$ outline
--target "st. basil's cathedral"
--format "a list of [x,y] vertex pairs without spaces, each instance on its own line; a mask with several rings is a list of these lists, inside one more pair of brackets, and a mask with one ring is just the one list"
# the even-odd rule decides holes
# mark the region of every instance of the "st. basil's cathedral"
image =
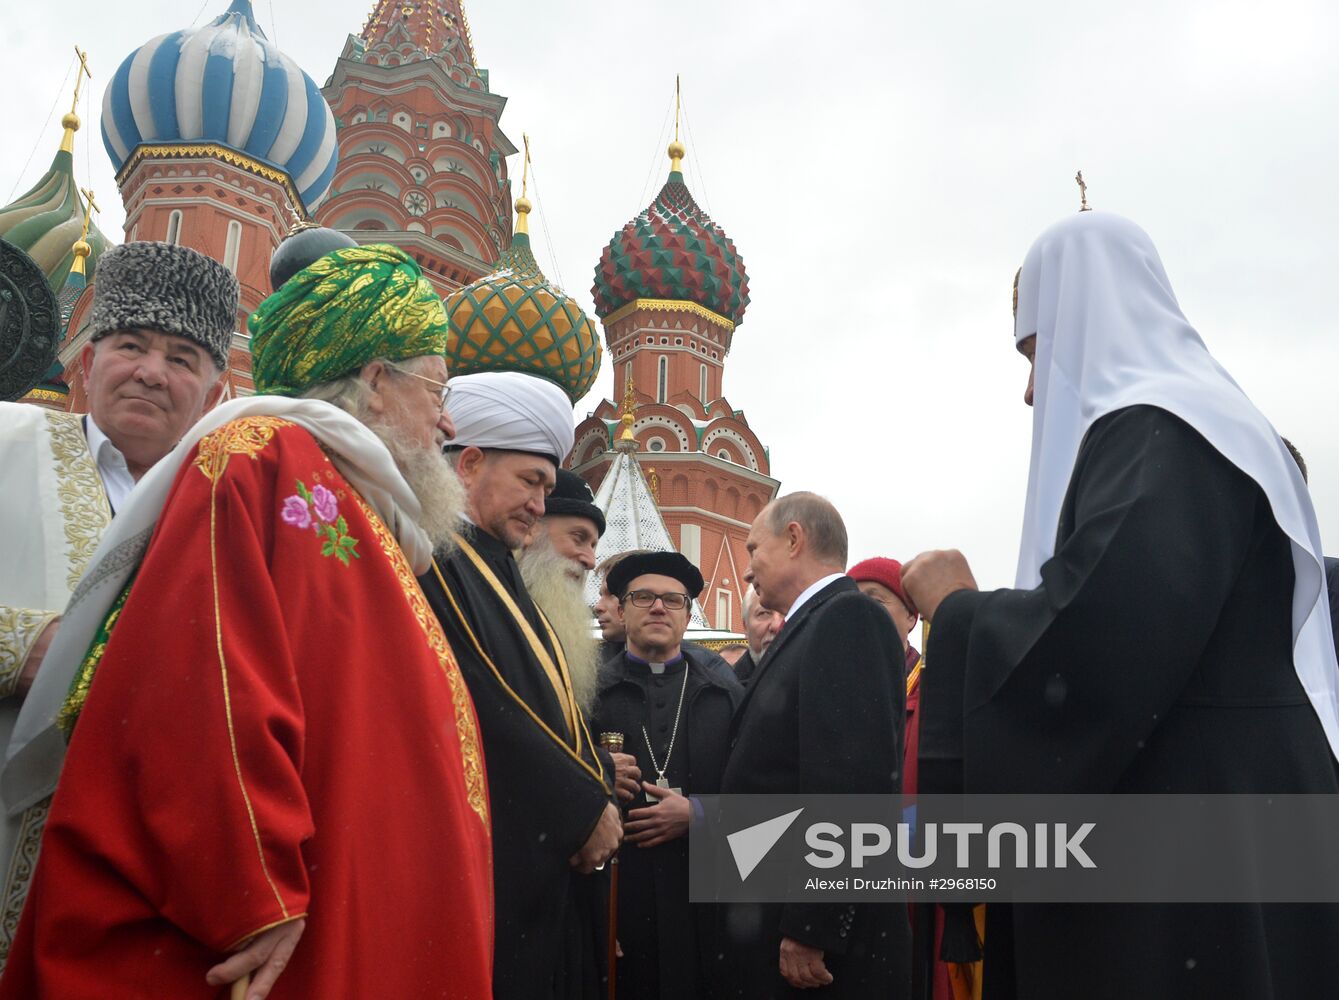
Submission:
[[[486,370],[521,371],[559,383],[575,405],[591,390],[602,363],[612,364],[617,399],[604,399],[578,424],[569,466],[589,481],[609,521],[600,556],[634,548],[678,548],[700,567],[707,584],[694,611],[693,631],[703,635],[741,632],[745,541],[751,521],[778,490],[767,449],[724,393],[725,360],[749,302],[747,272],[731,238],[698,205],[683,180],[684,144],[671,142],[668,179],[650,206],[615,232],[596,263],[593,297],[605,343],[579,304],[543,274],[530,248],[526,183],[515,197],[506,159],[519,151],[499,125],[507,98],[493,92],[488,70],[479,68],[462,0],[379,0],[359,33],[350,35],[324,88],[268,39],[255,20],[250,0],[234,0],[226,13],[204,26],[162,33],[123,58],[103,96],[100,132],[125,206],[125,240],[160,240],[189,246],[225,263],[239,278],[241,298],[224,399],[253,392],[246,318],[270,292],[270,261],[288,234],[320,225],[363,243],[392,243],[413,257],[445,301],[452,333],[448,359],[453,375]],[[14,271],[0,274],[6,305],[27,302],[19,322],[31,327],[24,351],[0,360],[0,396],[66,411],[86,411],[80,363],[99,256],[111,245],[75,180],[73,150],[82,123],[72,107],[52,165],[29,191],[0,211],[0,239],[26,254],[39,296]]]

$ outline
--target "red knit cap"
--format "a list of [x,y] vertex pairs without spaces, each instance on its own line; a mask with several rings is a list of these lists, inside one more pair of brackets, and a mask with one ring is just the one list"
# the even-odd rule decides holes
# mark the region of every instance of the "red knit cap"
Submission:
[[908,598],[903,588],[901,578],[901,564],[897,560],[883,557],[874,557],[857,563],[847,571],[847,575],[857,582],[876,582],[894,592],[913,615],[917,614],[912,603]]

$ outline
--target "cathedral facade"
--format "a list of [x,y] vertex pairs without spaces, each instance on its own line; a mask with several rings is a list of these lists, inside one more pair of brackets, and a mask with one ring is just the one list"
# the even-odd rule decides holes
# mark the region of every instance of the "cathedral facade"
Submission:
[[[453,372],[507,368],[548,378],[563,386],[575,405],[591,387],[604,358],[613,366],[616,400],[601,400],[580,424],[569,464],[598,489],[619,453],[635,455],[672,543],[699,565],[708,583],[699,604],[712,629],[741,630],[745,535],[754,516],[778,492],[767,450],[723,392],[725,360],[748,303],[747,273],[733,243],[693,200],[681,174],[682,144],[672,143],[669,179],[651,206],[616,233],[599,259],[593,293],[605,338],[572,298],[545,278],[530,252],[524,191],[515,201],[506,159],[518,151],[499,124],[507,99],[492,92],[488,71],[478,65],[462,0],[378,0],[360,31],[349,36],[323,88],[264,36],[248,0],[235,0],[224,14],[204,26],[155,36],[123,59],[103,95],[100,137],[117,171],[127,240],[160,240],[192,247],[225,263],[239,278],[241,298],[224,399],[253,392],[246,318],[270,292],[269,259],[294,223],[311,220],[365,243],[392,243],[414,258],[446,302],[453,333],[450,360]],[[71,150],[81,123],[72,110],[53,165],[31,190],[0,212],[0,237],[20,247],[42,269],[59,303],[62,327],[56,362],[23,400],[67,412],[87,409],[79,363],[99,256],[109,245],[74,181]]]

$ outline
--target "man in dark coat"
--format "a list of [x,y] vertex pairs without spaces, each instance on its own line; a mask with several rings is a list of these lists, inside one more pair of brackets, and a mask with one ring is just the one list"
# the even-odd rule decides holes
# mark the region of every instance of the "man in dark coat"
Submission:
[[[1034,443],[1017,588],[979,593],[965,559],[955,551],[922,554],[904,567],[903,584],[919,611],[932,622],[922,696],[920,789],[924,793],[1337,793],[1332,746],[1339,728],[1332,699],[1311,696],[1303,678],[1330,695],[1337,662],[1325,628],[1318,530],[1309,497],[1275,430],[1213,359],[1182,315],[1150,238],[1127,220],[1094,211],[1061,221],[1038,239],[1021,272],[1015,333],[1018,349],[1033,365],[1024,400],[1034,407]],[[1339,937],[1339,905],[987,905],[983,995],[998,998],[1301,997],[1329,991],[1333,944]]]
[[[746,574],[762,604],[787,618],[752,677],[733,723],[731,747],[722,784],[722,794],[899,794],[905,696],[901,673],[902,647],[887,613],[843,573],[847,556],[846,530],[839,514],[829,502],[811,493],[797,493],[775,500],[756,517],[747,541],[751,562]],[[910,985],[910,931],[906,904],[789,903],[721,906],[718,958],[713,971],[718,996],[751,1000],[806,996],[859,999],[904,996]]]
[[629,555],[608,573],[607,586],[619,598],[618,613],[626,627],[627,651],[608,660],[602,667],[595,721],[597,731],[624,733],[626,751],[634,756],[644,780],[640,793],[631,801],[626,823],[627,841],[619,856],[618,939],[623,953],[618,962],[618,995],[639,1000],[684,1000],[707,995],[700,956],[710,949],[710,911],[688,902],[688,835],[692,812],[690,796],[719,794],[732,715],[743,690],[721,658],[703,648],[682,645],[693,596],[701,591],[704,580],[695,566],[677,551]]
[[500,1000],[592,999],[600,994],[598,969],[578,879],[609,859],[621,838],[621,819],[611,797],[613,778],[596,753],[573,690],[560,643],[525,588],[513,555],[544,510],[545,494],[554,487],[557,463],[571,446],[571,416],[563,392],[551,383],[515,373],[484,373],[452,379],[448,408],[456,428],[450,456],[467,493],[468,523],[463,523],[456,548],[419,580],[448,637],[474,701],[482,737],[492,816],[495,925],[494,996]]

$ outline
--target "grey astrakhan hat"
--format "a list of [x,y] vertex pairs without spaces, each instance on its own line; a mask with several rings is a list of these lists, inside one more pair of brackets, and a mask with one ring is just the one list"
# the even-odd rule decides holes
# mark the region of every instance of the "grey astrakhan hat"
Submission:
[[231,337],[236,327],[239,302],[239,285],[235,276],[219,262],[187,247],[160,242],[142,241],[128,243],[108,251],[98,260],[94,281],[94,298],[90,319],[90,340],[95,341],[118,330],[145,329],[181,336],[203,347],[220,368],[226,368]]

